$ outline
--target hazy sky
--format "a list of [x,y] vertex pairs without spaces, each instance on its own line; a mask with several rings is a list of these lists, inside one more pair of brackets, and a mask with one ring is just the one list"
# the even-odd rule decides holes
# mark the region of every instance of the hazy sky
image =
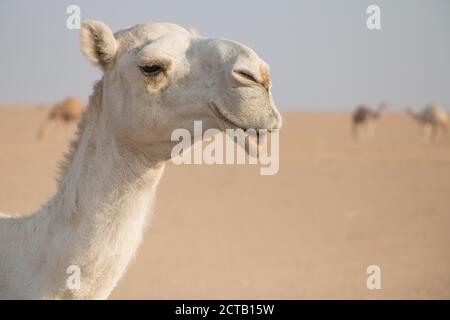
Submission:
[[[271,65],[274,97],[281,109],[349,109],[362,102],[374,105],[383,100],[389,101],[399,111],[409,104],[422,105],[432,100],[440,103],[450,110],[450,0],[418,1],[408,0],[384,1],[346,0],[270,1],[253,0],[193,1],[124,1],[45,1],[0,0],[0,103],[51,103],[68,95],[75,95],[87,99],[94,81],[102,75],[81,54],[79,48],[79,31],[66,29],[66,8],[74,3],[81,8],[82,19],[96,19],[104,21],[115,31],[133,24],[149,21],[161,21],[196,27],[203,36],[228,38],[247,44]],[[371,31],[366,28],[366,9],[371,3],[381,7],[381,31]]]

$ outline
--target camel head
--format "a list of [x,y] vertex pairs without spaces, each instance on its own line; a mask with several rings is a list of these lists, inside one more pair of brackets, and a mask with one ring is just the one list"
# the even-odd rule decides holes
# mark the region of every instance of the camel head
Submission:
[[192,132],[194,119],[202,121],[203,130],[214,128],[223,130],[227,128],[258,129],[278,129],[281,125],[281,117],[275,105],[270,92],[271,83],[268,65],[251,49],[239,43],[223,39],[201,37],[197,34],[174,24],[162,23],[145,23],[114,33],[103,23],[98,21],[87,21],[82,24],[81,33],[82,52],[103,71],[103,97],[109,123],[115,134],[131,143],[144,145],[170,143],[171,134],[175,129],[184,128]]

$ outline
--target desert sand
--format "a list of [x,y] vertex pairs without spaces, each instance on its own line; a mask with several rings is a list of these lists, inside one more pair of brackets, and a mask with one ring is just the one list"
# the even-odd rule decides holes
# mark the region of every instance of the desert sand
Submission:
[[[377,139],[373,142],[353,142],[350,133],[350,115],[346,113],[284,113],[284,126],[280,135],[280,170],[276,176],[261,176],[256,165],[168,165],[157,192],[156,204],[142,244],[128,271],[109,298],[116,299],[348,299],[413,299],[450,299],[450,136],[428,145],[421,143],[418,126],[404,114],[390,112],[377,124]],[[0,211],[24,215],[35,210],[56,191],[57,165],[74,131],[74,126],[52,125],[44,141],[36,141],[35,135],[48,110],[42,107],[0,107]],[[381,269],[381,290],[368,290],[366,286],[366,267],[377,264]]]

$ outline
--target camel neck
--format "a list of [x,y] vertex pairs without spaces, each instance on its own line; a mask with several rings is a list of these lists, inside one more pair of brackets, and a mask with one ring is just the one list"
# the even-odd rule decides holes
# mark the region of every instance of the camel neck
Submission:
[[[87,298],[91,299],[106,298],[119,280],[133,256],[141,240],[145,224],[150,211],[155,190],[164,168],[164,162],[151,161],[116,140],[104,116],[91,116],[80,135],[77,148],[74,152],[57,192],[35,219],[38,224],[45,226],[47,237],[44,255],[48,265],[45,269],[50,272],[47,277],[55,281],[55,287],[48,292],[42,292],[37,295],[52,298]],[[81,279],[79,288],[68,288],[66,283],[69,276],[66,272],[70,266],[79,270]]]
[[[99,118],[92,125],[88,124],[80,138],[78,147],[63,179],[60,184],[58,194],[63,197],[66,206],[75,206],[75,211],[66,213],[68,218],[73,215],[78,217],[85,212],[92,211],[93,208],[102,208],[109,207],[109,212],[116,202],[124,201],[131,194],[135,196],[145,196],[152,192],[160,177],[164,166],[163,162],[148,160],[144,155],[117,141],[111,131],[107,126],[104,118]],[[87,217],[96,219],[96,211]],[[112,217],[118,217],[117,212],[110,212]],[[99,218],[104,219],[107,212]]]
[[68,224],[75,241],[72,249],[73,255],[67,259],[67,264],[80,266],[80,270],[84,277],[79,291],[66,291],[65,294],[93,298],[107,297],[126,268],[141,239],[147,216],[150,212],[155,190],[164,168],[164,163],[150,161],[141,154],[118,142],[115,138],[104,117],[99,116],[94,122],[88,123],[80,139],[78,148],[56,195],[59,201],[55,201],[64,224]]
[[145,152],[140,151],[129,141],[118,141],[103,110],[108,110],[101,102],[101,83],[98,83],[80,125],[80,132],[67,160],[56,194],[35,214],[22,218],[7,218],[0,226],[0,251],[8,259],[0,259],[0,298],[23,299],[100,299],[108,297],[122,275],[133,256],[141,240],[146,221],[150,212],[156,187],[164,169],[164,159],[155,156],[163,154],[160,147],[148,146]]

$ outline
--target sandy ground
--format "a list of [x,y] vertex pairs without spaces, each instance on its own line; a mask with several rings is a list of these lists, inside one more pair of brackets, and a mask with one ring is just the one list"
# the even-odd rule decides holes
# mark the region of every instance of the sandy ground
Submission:
[[[450,137],[428,146],[420,142],[418,128],[412,120],[401,114],[390,113],[378,124],[377,141],[370,143],[353,143],[349,133],[349,115],[345,113],[287,113],[281,136],[280,172],[274,176],[260,176],[258,166],[168,165],[159,188],[152,223],[133,263],[111,296],[115,299],[142,299],[253,298],[257,299],[350,298],[376,299],[419,298],[450,298]],[[24,213],[33,211],[55,191],[56,166],[73,132],[73,127],[54,126],[44,142],[38,142],[33,138],[46,113],[46,109],[2,107],[0,111],[0,211]],[[382,273],[380,290],[368,290],[366,286],[366,267],[373,264],[379,265]]]

